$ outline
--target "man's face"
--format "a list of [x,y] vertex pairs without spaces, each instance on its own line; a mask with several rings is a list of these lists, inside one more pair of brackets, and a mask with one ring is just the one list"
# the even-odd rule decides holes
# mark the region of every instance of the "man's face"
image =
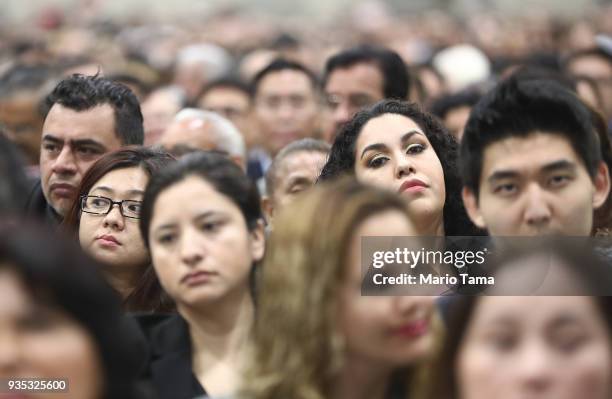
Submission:
[[487,228],[491,236],[513,236],[554,235],[585,236],[590,234],[593,220],[593,210],[602,205],[606,199],[610,188],[608,170],[602,161],[594,180],[591,179],[583,163],[567,139],[560,135],[536,132],[524,138],[510,137],[491,144],[484,151],[478,199],[469,189],[464,188],[463,199],[471,219],[481,228]]
[[40,133],[43,122],[42,118],[37,109],[38,97],[33,93],[23,92],[9,99],[0,100],[0,122],[5,125],[9,138],[21,149],[30,164],[36,165],[39,159],[40,143],[41,138]]
[[67,213],[71,206],[82,178],[85,173],[98,158],[106,152],[121,148],[121,143],[115,134],[115,119],[112,107],[107,104],[102,105],[80,112],[67,108],[59,104],[54,104],[50,110],[45,120],[43,128],[40,161],[41,181],[43,192],[47,201],[57,213],[63,216]]
[[[339,68],[332,71],[328,78],[324,89],[328,106],[331,112],[335,131],[331,135],[335,135],[344,124],[348,122],[357,111],[378,101],[384,99],[384,93],[383,89],[384,83],[383,75],[375,65],[370,63],[359,63],[347,68]],[[333,141],[333,137],[328,137],[329,141]]]
[[198,103],[199,107],[219,114],[232,122],[244,136],[248,148],[254,144],[254,138],[252,132],[253,129],[249,129],[249,117],[251,101],[247,93],[232,87],[216,87],[211,89],[201,97]]
[[275,211],[285,206],[293,201],[297,195],[314,185],[327,159],[327,154],[316,151],[300,151],[288,155],[281,163],[276,172],[275,185],[274,192],[272,196]]
[[308,76],[300,71],[288,69],[268,74],[260,81],[255,100],[254,116],[258,125],[262,140],[272,155],[276,154],[280,149],[291,142],[302,138],[315,136],[319,123],[318,116],[319,108],[314,87]]

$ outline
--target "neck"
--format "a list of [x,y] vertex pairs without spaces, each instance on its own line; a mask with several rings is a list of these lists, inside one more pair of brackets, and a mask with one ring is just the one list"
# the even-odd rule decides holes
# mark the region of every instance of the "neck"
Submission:
[[417,233],[418,236],[439,237],[445,236],[443,213],[441,213],[438,215],[425,217],[420,220],[416,220],[414,221]]
[[385,366],[367,361],[366,359],[348,359],[339,377],[332,390],[332,399],[383,399],[388,391],[391,374],[391,369]]
[[199,306],[195,307],[183,305],[178,305],[178,311],[186,320],[189,324],[194,366],[201,370],[220,360],[224,360],[233,363],[240,363],[245,353],[245,348],[251,331],[254,318],[254,305],[248,287],[235,295],[227,297],[203,307]]
[[122,299],[126,299],[133,291],[137,284],[142,272],[142,268],[133,268],[119,267],[117,268],[107,267],[103,269],[103,274],[109,283],[120,295]]

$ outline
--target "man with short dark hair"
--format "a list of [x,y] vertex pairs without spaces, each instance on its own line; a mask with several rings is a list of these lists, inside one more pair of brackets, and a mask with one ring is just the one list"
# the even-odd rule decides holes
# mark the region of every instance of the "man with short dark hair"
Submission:
[[331,146],[323,141],[309,138],[305,138],[291,143],[282,149],[276,156],[266,174],[266,194],[262,200],[262,208],[270,224],[275,214],[283,207],[292,202],[297,195],[314,185],[328,157]]
[[325,67],[323,81],[323,87],[332,116],[334,127],[334,132],[328,132],[327,140],[331,142],[341,127],[352,118],[357,111],[378,101],[387,98],[406,100],[411,86],[407,66],[398,54],[383,47],[371,46],[357,46],[337,53],[327,60]]
[[594,128],[589,109],[575,94],[553,81],[539,80],[522,80],[515,75],[502,82],[473,108],[465,130],[460,149],[461,172],[464,180],[463,199],[470,218],[477,226],[487,229],[492,236],[514,236],[555,235],[586,236],[590,234],[593,226],[593,211],[603,205],[610,191],[609,171],[602,158],[599,141]]
[[300,63],[283,59],[277,59],[262,70],[254,77],[252,85],[254,98],[254,117],[263,145],[272,157],[282,148],[291,142],[302,138],[317,136],[319,127],[319,96],[317,91],[318,81],[314,73]]
[[127,145],[142,145],[144,137],[143,120],[138,101],[133,93],[125,86],[101,77],[93,76],[73,75],[59,83],[45,101],[47,111],[43,127],[40,160],[41,178],[31,193],[26,206],[28,215],[41,217],[51,224],[58,223],[71,207],[83,175],[96,160],[105,153]]

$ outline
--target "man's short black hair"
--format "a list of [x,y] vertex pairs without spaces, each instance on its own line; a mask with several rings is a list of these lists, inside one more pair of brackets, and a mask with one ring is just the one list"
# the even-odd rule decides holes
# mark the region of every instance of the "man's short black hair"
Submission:
[[589,109],[574,93],[553,80],[534,80],[511,76],[483,97],[473,108],[466,126],[460,148],[460,167],[464,185],[478,195],[484,154],[486,148],[493,143],[511,137],[527,137],[535,132],[561,135],[568,140],[584,164],[592,179],[596,174],[599,163],[602,159],[599,142],[594,128]]
[[99,76],[87,76],[79,74],[74,74],[60,82],[45,99],[45,116],[55,103],[78,112],[88,110],[97,106],[108,104],[113,108],[115,119],[115,134],[123,145],[143,145],[144,139],[143,118],[138,100],[131,90],[124,85]]
[[399,55],[395,52],[383,47],[366,45],[361,45],[337,53],[327,60],[325,67],[323,81],[323,86],[325,86],[329,77],[334,70],[349,68],[357,64],[367,63],[374,64],[381,72],[383,79],[383,94],[385,98],[405,100],[408,95],[410,87],[410,78],[407,66]]
[[252,88],[251,90],[254,97],[256,95],[260,84],[263,78],[270,74],[286,70],[292,70],[304,73],[309,79],[312,85],[313,89],[317,88],[319,84],[318,79],[315,73],[301,63],[281,58],[279,58],[274,60],[266,67],[257,73],[252,80]]
[[246,94],[249,98],[253,97],[252,87],[239,78],[234,76],[226,76],[212,81],[205,85],[201,93],[198,97],[200,99],[206,94],[210,91],[217,88],[230,88],[235,89],[241,91]]
[[478,102],[482,95],[477,90],[467,89],[454,94],[445,95],[432,101],[429,111],[443,120],[449,112],[457,108],[465,106],[472,107]]

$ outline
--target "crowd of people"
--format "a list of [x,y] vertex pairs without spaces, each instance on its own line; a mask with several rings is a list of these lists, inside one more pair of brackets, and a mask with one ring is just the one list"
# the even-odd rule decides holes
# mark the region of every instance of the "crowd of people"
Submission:
[[[33,32],[0,28],[0,390],[0,395],[17,392],[4,381],[63,379],[69,383],[65,392],[48,395],[79,399],[190,399],[201,398],[270,399],[460,399],[503,398],[610,399],[612,391],[612,244],[606,244],[612,228],[611,172],[612,166],[612,7],[561,20],[545,13],[509,17],[484,12],[459,20],[438,12],[404,16],[384,12],[355,6],[353,18],[333,26],[295,26],[292,33],[252,23],[237,10],[224,10],[199,25],[118,24],[87,14],[42,13]],[[482,272],[499,283],[483,296],[462,294],[465,287],[453,287],[444,295],[398,295],[393,291],[365,294],[363,288],[372,269],[364,250],[367,237],[406,237],[432,239],[450,252],[459,250],[452,238],[465,237],[497,249]],[[546,271],[539,295],[524,289],[540,277]],[[531,245],[520,247],[515,238],[527,237]],[[584,242],[600,238],[594,251]],[[356,17],[367,10],[372,19]]]

